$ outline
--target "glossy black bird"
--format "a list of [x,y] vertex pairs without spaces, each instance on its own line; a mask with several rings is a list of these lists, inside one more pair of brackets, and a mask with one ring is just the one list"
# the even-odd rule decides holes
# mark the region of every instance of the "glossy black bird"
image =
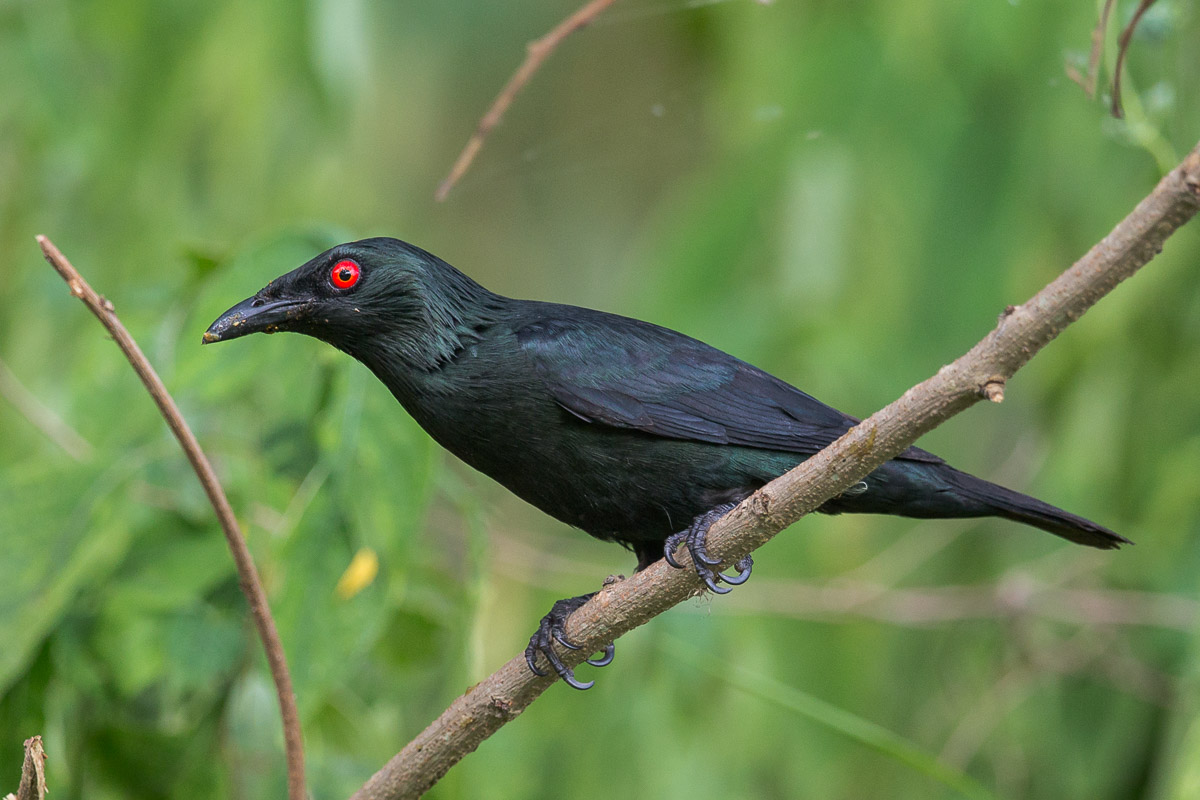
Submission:
[[[639,571],[664,555],[674,565],[673,553],[681,542],[689,549],[696,571],[712,591],[722,593],[749,577],[751,559],[738,564],[736,574],[722,574],[703,548],[710,524],[761,486],[818,452],[858,421],[767,373],[683,334],[642,321],[573,306],[512,299],[492,293],[434,255],[397,239],[375,238],[339,245],[279,278],[217,319],[202,337],[207,344],[258,332],[294,331],[316,337],[353,356],[371,369],[422,427],[446,449],[545,512],[600,539],[619,542],[635,552]],[[880,513],[920,518],[1001,517],[1034,526],[1080,544],[1111,550],[1128,540],[1091,521],[952,468],[934,454],[912,447],[821,507],[822,513]],[[585,689],[554,652],[554,640],[571,649],[562,625],[591,594],[557,602],[531,639],[525,655],[534,673],[539,651],[570,685]],[[603,658],[588,663],[604,665],[613,657],[610,644]]]

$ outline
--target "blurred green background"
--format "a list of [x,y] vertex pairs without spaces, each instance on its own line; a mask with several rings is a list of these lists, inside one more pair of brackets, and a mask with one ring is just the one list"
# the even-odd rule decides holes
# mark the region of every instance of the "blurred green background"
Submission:
[[[579,0],[174,2],[3,0],[0,12],[0,518],[0,789],[15,788],[24,737],[44,734],[54,798],[262,798],[283,796],[282,748],[273,694],[217,524],[176,445],[120,353],[41,259],[33,235],[49,234],[116,309],[161,373],[219,470],[261,568],[297,683],[314,797],[344,798],[467,687],[519,652],[549,604],[633,567],[632,556],[555,523],[438,450],[363,368],[314,340],[289,335],[200,349],[200,333],[219,312],[338,240],[394,234],[434,251],[499,293],[593,306],[676,327],[759,365],[852,414],[867,415],[974,344],[1006,304],[1021,302],[1103,236],[1200,137],[1200,12],[1194,0],[1159,0],[1141,27],[1129,59],[1123,123],[1064,76],[1064,63],[1083,69],[1099,2],[732,0],[622,0],[555,54],[516,103],[446,204],[431,194],[529,42],[574,10]],[[617,659],[587,694],[558,686],[447,775],[432,797],[889,798],[1187,798],[1200,790],[1200,223],[1192,223],[1149,267],[1053,344],[1011,383],[1004,405],[973,408],[921,442],[958,465],[1091,517],[1139,542],[1117,553],[1095,553],[1003,521],[927,522],[871,517],[808,517],[759,553],[754,580],[728,597],[690,601],[619,641]],[[336,587],[355,554],[378,558],[378,574],[355,594]],[[1114,58],[1115,25],[1101,72],[1102,93]]]

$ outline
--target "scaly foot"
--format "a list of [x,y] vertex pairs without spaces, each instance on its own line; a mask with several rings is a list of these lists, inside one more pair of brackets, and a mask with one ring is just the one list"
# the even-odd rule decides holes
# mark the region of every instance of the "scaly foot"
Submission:
[[[749,578],[753,563],[752,557],[748,555],[735,564],[737,575],[726,575],[712,569],[720,564],[720,561],[709,557],[706,551],[706,537],[709,530],[714,523],[734,508],[737,504],[727,503],[716,507],[707,512],[696,517],[690,527],[669,537],[664,544],[664,557],[672,567],[682,568],[681,564],[675,560],[674,555],[677,548],[682,542],[687,548],[697,574],[714,593],[723,594],[730,592],[732,586],[744,584]],[[727,583],[730,587],[721,587],[717,585],[718,580]]]
[[[557,674],[569,685],[576,689],[585,690],[593,686],[595,681],[581,682],[576,679],[572,669],[565,665],[554,650],[555,642],[571,650],[579,650],[579,646],[568,641],[565,632],[565,624],[570,615],[596,594],[590,594],[560,600],[555,603],[549,613],[542,618],[538,629],[531,638],[525,652],[526,661],[531,671],[540,677],[548,674],[537,667],[537,656],[540,652],[546,659]],[[611,643],[604,648],[604,655],[599,658],[586,660],[586,663],[596,667],[606,666],[613,660],[615,648]]]

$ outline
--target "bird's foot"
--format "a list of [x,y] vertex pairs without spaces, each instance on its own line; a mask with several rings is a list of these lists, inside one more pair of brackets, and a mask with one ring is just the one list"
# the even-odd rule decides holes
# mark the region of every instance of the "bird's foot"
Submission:
[[[553,669],[567,684],[576,689],[585,690],[594,686],[594,681],[580,682],[575,678],[573,670],[564,664],[554,649],[555,642],[570,650],[579,650],[579,646],[567,640],[565,630],[565,623],[571,614],[586,603],[595,593],[560,600],[555,603],[549,613],[543,617],[535,634],[531,637],[525,652],[526,661],[531,671],[540,678],[548,674],[537,666],[537,657],[540,652]],[[603,657],[588,659],[585,663],[597,667],[605,666],[613,661],[615,646],[611,643],[605,646]]]
[[[753,563],[752,557],[748,555],[736,563],[737,574],[728,575],[712,568],[719,566],[720,560],[709,557],[706,551],[706,539],[708,531],[715,522],[734,508],[737,504],[729,503],[718,506],[703,514],[696,517],[689,528],[672,535],[666,541],[664,547],[664,558],[673,567],[682,569],[682,565],[673,557],[680,543],[685,545],[691,557],[694,570],[710,590],[718,594],[724,594],[731,591],[730,587],[745,583],[750,575]],[[725,587],[718,586],[718,580],[729,585]]]

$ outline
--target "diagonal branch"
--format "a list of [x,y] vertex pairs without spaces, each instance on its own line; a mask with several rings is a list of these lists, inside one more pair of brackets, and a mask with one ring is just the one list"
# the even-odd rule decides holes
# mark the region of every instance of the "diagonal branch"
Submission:
[[538,70],[542,64],[567,36],[590,23],[616,0],[591,0],[541,38],[529,43],[525,59],[495,99],[492,105],[481,119],[475,131],[435,193],[435,201],[444,201],[453,187],[468,170],[490,132],[499,124],[511,103]]
[[283,725],[287,763],[289,800],[306,800],[304,766],[299,715],[282,645],[258,574],[229,502],[211,466],[162,381],[115,313],[111,302],[96,292],[47,237],[38,235],[37,240],[47,260],[67,283],[73,295],[81,300],[108,331],[136,372],[183,449],[210,500],[226,537],[238,572],[240,585],[249,605],[276,687]]
[[[1200,208],[1200,148],[1199,144],[1116,228],[1075,264],[1026,303],[1006,309],[995,328],[969,352],[857,426],[809,460],[762,488],[711,528],[708,551],[728,564],[746,555],[916,441],[923,434],[984,398],[1001,402],[1006,381],[1038,351],[1112,289],[1160,252],[1166,239]],[[446,771],[529,705],[556,680],[532,675],[520,654],[454,701],[444,713],[395,756],[355,794],[353,800],[394,800],[417,797],[433,785]],[[560,655],[572,667],[608,643],[699,591],[700,584],[692,569],[673,570],[662,559],[631,578],[609,585],[569,618],[567,638],[583,647]]]

